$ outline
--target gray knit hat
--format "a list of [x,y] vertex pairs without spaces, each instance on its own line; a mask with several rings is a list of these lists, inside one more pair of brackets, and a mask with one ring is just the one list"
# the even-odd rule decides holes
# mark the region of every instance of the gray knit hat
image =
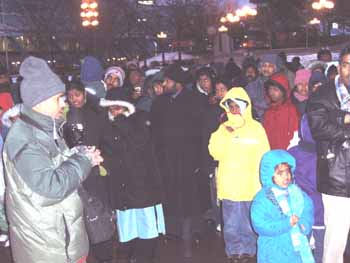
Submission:
[[35,57],[29,55],[22,63],[19,70],[20,74],[23,78],[20,88],[21,96],[24,105],[32,108],[39,103],[57,94],[65,91],[65,85],[55,73],[50,69],[45,60]]

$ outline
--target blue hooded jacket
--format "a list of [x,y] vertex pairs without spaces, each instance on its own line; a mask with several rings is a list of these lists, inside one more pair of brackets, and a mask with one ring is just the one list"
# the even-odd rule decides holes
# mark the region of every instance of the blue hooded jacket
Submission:
[[[290,216],[285,215],[282,210],[272,191],[272,187],[279,188],[271,181],[277,164],[284,163],[288,163],[291,168],[293,174],[296,167],[295,159],[287,152],[283,150],[272,150],[263,155],[260,165],[260,177],[263,188],[258,192],[253,201],[251,209],[251,216],[253,228],[259,236],[258,239],[258,253],[257,258],[259,263],[302,263],[301,255],[294,249],[291,236],[292,227],[290,223]],[[300,213],[291,212],[299,216],[299,226],[303,225],[303,235],[310,234],[313,223],[313,207],[311,199],[305,193],[300,190],[302,194],[303,202],[303,207]],[[293,185],[291,183],[287,190]],[[290,196],[288,201],[290,205]]]
[[92,56],[86,56],[83,60],[82,62],[80,76],[81,80],[84,85],[86,90],[93,95],[97,96],[99,98],[104,98],[106,95],[106,89],[102,81],[104,70],[102,66],[100,61],[96,58]]
[[304,191],[309,195],[313,202],[315,221],[314,225],[319,226],[324,226],[324,209],[321,195],[317,189],[316,175],[317,159],[316,144],[312,137],[308,122],[306,115],[303,115],[301,122],[300,131],[301,139],[298,145],[289,149],[289,153],[295,157],[297,165],[295,172],[295,183]]

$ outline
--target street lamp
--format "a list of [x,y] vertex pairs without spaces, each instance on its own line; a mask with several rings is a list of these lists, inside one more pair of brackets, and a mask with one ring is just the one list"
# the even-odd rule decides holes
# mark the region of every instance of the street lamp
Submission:
[[329,9],[333,9],[334,7],[334,3],[332,1],[326,0],[319,0],[319,2],[313,2],[312,4],[312,8],[316,10]]
[[[257,10],[249,6],[243,6],[242,8],[238,9],[233,13],[229,12],[224,16],[220,18],[220,23],[222,23],[222,24],[218,29],[219,32],[228,32],[228,28],[227,25],[237,23],[243,20],[248,18],[255,17],[257,14]],[[241,22],[240,27],[245,24]],[[239,28],[240,32],[243,28]]]
[[317,18],[314,18],[308,22],[310,23],[308,24],[313,25],[320,24],[321,21]]
[[221,23],[226,23],[227,22],[227,18],[225,17],[221,17],[220,20]]
[[313,2],[311,5],[312,9],[316,10],[314,11],[319,11],[321,14],[321,20],[319,24],[321,24],[322,32],[326,35],[328,35],[327,23],[327,19],[324,14],[323,16],[322,13],[323,11],[327,12],[333,9],[335,5],[333,1],[327,0],[320,0]]
[[233,13],[228,13],[226,16],[227,21],[231,23],[235,23],[240,21],[240,20],[239,16],[235,15],[231,14]]
[[164,47],[164,42],[167,37],[167,34],[162,31],[161,32],[157,34],[157,38],[158,38],[161,45],[162,53],[162,63],[164,67],[165,64],[165,55],[164,50],[165,52]]
[[99,13],[97,10],[98,5],[97,0],[82,0],[81,6],[81,11],[80,15],[82,19],[82,25],[83,27],[87,27],[91,26],[96,27],[99,23],[98,19]]
[[245,6],[240,9],[237,9],[234,14],[232,13],[227,13],[226,16],[221,17],[220,19],[220,23],[224,24],[228,22],[231,23],[235,23],[240,22],[241,19],[249,17],[255,17],[257,14],[257,10],[249,6]]
[[218,31],[221,33],[228,32],[228,28],[226,26],[222,25],[218,28]]
[[309,28],[314,26],[317,25],[318,25],[322,22],[317,18],[315,17],[307,23],[305,27],[306,31],[306,48],[308,48],[309,44]]

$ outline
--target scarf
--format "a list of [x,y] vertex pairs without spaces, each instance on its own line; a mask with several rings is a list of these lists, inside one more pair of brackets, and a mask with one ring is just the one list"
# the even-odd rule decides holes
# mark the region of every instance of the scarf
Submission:
[[[295,215],[300,218],[304,208],[304,197],[302,191],[295,184],[291,184],[287,189],[281,189],[273,186],[271,190],[274,195],[279,206],[283,214],[290,217],[290,216]],[[299,224],[296,224],[291,230],[290,232],[292,243],[294,250],[300,254],[303,263],[315,263],[307,237],[303,234]]]
[[293,93],[294,97],[299,101],[297,102],[302,102],[306,101],[309,97],[308,96],[300,95],[298,92],[294,91]]

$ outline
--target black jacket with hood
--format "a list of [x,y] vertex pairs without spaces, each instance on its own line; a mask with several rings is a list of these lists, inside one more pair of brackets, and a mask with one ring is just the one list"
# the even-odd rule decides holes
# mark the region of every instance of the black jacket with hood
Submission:
[[[108,144],[113,149],[111,153],[105,156],[105,163],[109,176],[110,200],[112,209],[125,210],[135,208],[143,208],[156,205],[161,203],[161,192],[162,186],[154,151],[151,136],[149,114],[140,110],[139,112],[119,116],[115,118],[110,117],[111,133],[108,140]],[[113,101],[106,101],[107,105],[115,105],[124,106],[128,104],[131,109],[135,107],[127,101],[115,100]]]

